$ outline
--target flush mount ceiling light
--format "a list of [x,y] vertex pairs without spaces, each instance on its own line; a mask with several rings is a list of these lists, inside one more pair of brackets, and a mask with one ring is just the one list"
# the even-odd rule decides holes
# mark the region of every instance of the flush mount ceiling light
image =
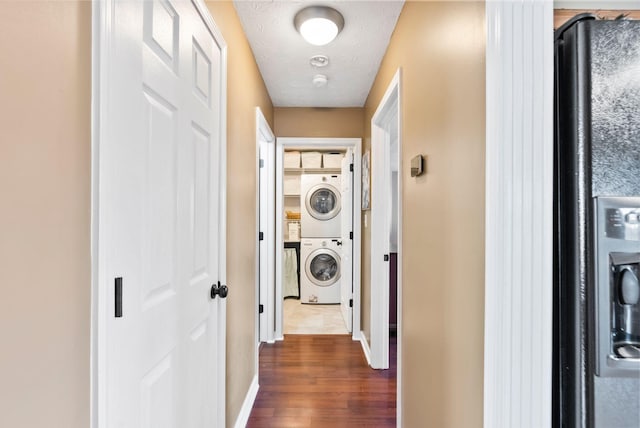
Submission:
[[336,10],[326,6],[310,6],[299,11],[294,18],[294,25],[297,30],[308,43],[318,46],[326,45],[334,39],[344,27],[344,17]]

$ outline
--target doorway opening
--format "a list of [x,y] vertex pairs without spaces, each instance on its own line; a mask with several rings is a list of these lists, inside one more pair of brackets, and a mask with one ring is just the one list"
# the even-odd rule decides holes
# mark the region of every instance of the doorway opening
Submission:
[[[269,318],[265,320],[273,340],[283,340],[285,333],[317,333],[314,329],[292,331],[288,326],[285,331],[285,307],[289,317],[289,327],[304,329],[305,325],[295,323],[296,316],[310,328],[315,324],[326,329],[323,333],[344,334],[353,333],[353,340],[360,340],[360,239],[361,231],[359,216],[354,216],[353,204],[360,199],[360,187],[352,185],[360,173],[361,140],[356,138],[277,138],[275,150],[275,185],[274,189],[275,209],[274,235],[275,239],[275,279],[272,289],[260,303]],[[321,204],[321,213],[315,213],[317,230],[309,230],[314,218],[305,207]],[[294,160],[297,153],[298,163]]]
[[261,302],[270,301],[274,299],[273,295],[275,278],[275,195],[273,191],[275,187],[275,137],[260,108],[256,107],[256,147],[257,157],[256,161],[257,175],[257,205],[258,209],[257,222],[257,237],[256,244],[257,248],[256,287],[256,329],[257,333],[256,364],[259,344],[263,342],[273,342],[273,323],[268,321],[274,319],[272,312],[273,306],[265,307]]
[[[400,196],[402,192],[401,110],[401,69],[397,70],[373,116],[371,124],[372,134],[371,148],[372,156],[371,188],[372,192],[371,211],[371,302],[370,367],[378,369],[396,368],[396,373],[401,373],[402,347],[402,205]],[[402,376],[396,376],[396,421],[401,427]]]
[[319,147],[306,150],[288,149],[284,151],[283,202],[285,214],[283,219],[284,245],[282,285],[283,295],[283,334],[350,334],[352,327],[353,268],[352,264],[353,242],[353,200],[352,196],[353,176],[353,150],[349,148],[342,150],[328,150]]
[[[389,368],[390,350],[395,348],[389,342],[400,338],[401,324],[401,274],[402,258],[402,211],[399,196],[401,192],[402,180],[400,118],[400,71],[399,69],[390,84],[372,119],[372,141],[371,145],[372,157],[371,161],[372,167],[371,185],[372,193],[371,218],[371,317],[370,360],[372,368],[385,369]],[[397,347],[399,353],[401,347],[398,342]]]

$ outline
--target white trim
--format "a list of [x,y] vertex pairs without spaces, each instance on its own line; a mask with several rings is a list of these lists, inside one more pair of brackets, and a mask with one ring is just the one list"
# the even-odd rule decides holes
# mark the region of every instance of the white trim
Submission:
[[[284,213],[283,196],[283,176],[284,172],[283,161],[285,149],[308,149],[313,148],[325,150],[342,150],[352,147],[354,155],[354,180],[361,175],[362,140],[358,138],[310,138],[278,137],[276,141],[276,211],[278,215]],[[352,257],[353,263],[353,282],[354,294],[352,336],[352,340],[360,340],[361,335],[360,331],[361,325],[361,237],[362,232],[360,216],[354,214],[353,237],[354,244]],[[274,340],[283,340],[283,325],[282,312],[283,300],[281,282],[278,278],[282,278],[282,265],[284,241],[282,221],[276,221],[275,230],[276,244],[275,297],[275,325]],[[358,208],[361,195],[361,186],[353,185],[354,210]],[[275,217],[279,219],[283,217]]]
[[[109,80],[110,70],[110,58],[112,54],[111,41],[114,0],[106,0],[92,3],[92,131],[91,214],[91,299],[90,410],[90,424],[92,428],[102,427],[107,425],[105,380],[106,372],[106,333],[107,317],[106,286],[100,286],[107,281],[102,278],[105,264],[105,243],[98,232],[106,226],[105,218],[99,214],[106,212],[99,202],[105,181],[102,176],[100,150],[102,141],[108,141],[108,127],[104,126],[106,111],[100,107],[109,101],[109,89],[101,82]],[[227,69],[227,45],[221,33],[202,0],[191,0],[221,51],[220,102],[220,125],[219,129],[220,145],[220,164],[219,177],[220,189],[219,236],[221,248],[226,249],[226,185]],[[219,308],[217,315],[216,325],[221,327],[216,333],[217,341],[221,346],[216,347],[214,358],[216,362],[216,398],[212,404],[216,418],[216,426],[224,426],[226,410],[226,299],[218,299]],[[219,267],[220,281],[226,284],[226,250],[220,252]]]
[[106,2],[92,2],[92,122],[91,127],[92,137],[91,186],[92,192],[91,201],[91,344],[90,365],[91,369],[90,392],[91,396],[90,423],[92,428],[106,426],[106,413],[101,410],[106,408],[106,387],[103,381],[106,371],[106,290],[100,286],[100,274],[99,267],[105,265],[104,252],[100,251],[102,245],[99,240],[99,230],[104,227],[104,220],[100,216],[99,194],[101,185],[100,154],[100,143],[103,139],[105,131],[101,126],[105,112],[99,106],[108,99],[108,93],[101,83],[102,78],[108,79],[109,70],[107,58],[107,53],[110,49],[108,35],[111,31],[111,25],[112,21],[110,3]]
[[[359,338],[358,340],[360,343],[364,354],[368,365],[370,366],[371,364],[371,351],[369,347],[369,345],[366,339],[363,331],[359,331]],[[401,427],[401,423],[397,423],[397,427]]]
[[[275,177],[274,173],[275,137],[260,108],[256,107],[256,197],[257,201],[256,230],[256,279],[256,338],[257,354],[260,341],[273,342],[273,330],[266,327],[274,323],[273,308],[266,304],[264,314],[259,314],[259,303],[269,301],[269,293],[273,297],[273,293],[275,277],[275,239],[274,234],[275,214]],[[265,235],[262,242],[266,250],[264,260],[260,249],[261,241],[257,238],[261,228],[261,220],[264,214],[266,218],[265,227],[262,231]],[[266,194],[261,191],[261,178],[265,179],[263,185],[267,190]],[[260,168],[260,157],[263,156],[264,166]],[[256,365],[260,364],[256,354]],[[267,266],[260,267],[263,261]],[[263,323],[259,323],[261,315]],[[264,148],[265,153],[261,153]]]
[[244,428],[248,422],[256,398],[259,390],[258,375],[257,373],[254,377],[245,397],[244,401],[233,428]]
[[403,268],[403,217],[403,173],[402,163],[403,156],[402,143],[403,139],[402,132],[403,117],[402,110],[402,70],[400,67],[396,74],[398,81],[398,97],[397,101],[398,115],[398,200],[397,249],[397,284],[396,309],[397,313],[396,330],[396,417],[397,427],[402,427],[402,408],[403,398],[402,389],[403,385],[402,378],[403,320]]
[[[385,191],[389,182],[387,178],[390,168],[387,152],[389,148],[388,135],[384,129],[374,124],[379,113],[378,109],[372,120],[371,159],[371,200],[370,223],[371,236],[370,255],[370,276],[371,280],[370,301],[370,333],[371,367],[375,369],[387,369],[389,365],[389,269],[389,264],[383,262],[383,257],[389,253],[388,213],[389,199]],[[388,99],[388,94],[384,94],[387,98],[379,104],[379,108],[385,106]]]
[[[398,69],[390,83],[371,120],[372,139],[371,144],[371,253],[371,319],[370,323],[371,327],[370,347],[371,351],[371,368],[387,369],[389,365],[389,265],[383,262],[383,255],[390,253],[389,237],[389,228],[392,204],[390,200],[391,192],[390,136],[386,128],[394,116],[397,120],[398,144],[398,195],[402,194],[402,183],[403,172],[401,158],[402,137],[401,132],[401,70]],[[402,221],[401,198],[399,198],[398,209],[398,256],[400,262],[402,250]],[[397,276],[398,286],[398,301],[401,301],[401,274]],[[402,319],[401,306],[398,306],[398,320]],[[401,329],[397,335],[401,338]]]
[[485,301],[484,426],[495,428],[507,427],[538,428],[551,426],[552,328],[553,140],[553,6],[551,0],[489,0],[486,5],[487,41],[486,64],[486,236]]
[[[221,284],[227,284],[226,271],[226,252],[227,244],[226,233],[227,223],[226,219],[227,215],[227,99],[227,45],[218,27],[211,16],[209,10],[202,0],[191,0],[198,11],[221,51],[220,102],[220,127],[219,131],[220,143],[220,168],[219,172],[220,194],[218,235],[220,240],[220,248],[225,250],[219,252],[219,271]],[[216,388],[214,404],[216,417],[216,426],[226,426],[226,420],[226,299],[218,299],[219,308],[217,312],[218,319],[216,325],[221,326],[216,333],[218,346],[215,351],[216,373],[223,378],[216,378]],[[229,293],[233,293],[233,283],[229,288]]]
[[[194,0],[209,28],[212,32],[221,49],[221,67],[220,92],[221,96],[220,107],[221,111],[220,118],[220,168],[219,181],[220,185],[219,226],[220,248],[225,250],[220,251],[219,270],[221,282],[227,285],[226,258],[227,238],[226,234],[227,226],[227,118],[227,46],[220,31],[208,12],[208,8],[199,0]],[[226,299],[220,299],[217,325],[223,327],[218,329],[218,338],[217,343],[221,345],[216,348],[217,353],[216,358],[217,373],[221,374],[222,379],[217,379],[216,385],[217,389],[215,396],[217,416],[216,426],[226,426]],[[233,293],[233,284],[229,290]]]

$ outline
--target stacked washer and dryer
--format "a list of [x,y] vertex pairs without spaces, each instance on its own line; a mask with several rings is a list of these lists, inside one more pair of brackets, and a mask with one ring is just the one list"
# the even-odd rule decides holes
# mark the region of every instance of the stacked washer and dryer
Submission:
[[301,303],[308,304],[339,304],[341,295],[341,249],[341,190],[340,175],[318,174],[302,174],[301,179],[301,248],[300,252],[301,266]]

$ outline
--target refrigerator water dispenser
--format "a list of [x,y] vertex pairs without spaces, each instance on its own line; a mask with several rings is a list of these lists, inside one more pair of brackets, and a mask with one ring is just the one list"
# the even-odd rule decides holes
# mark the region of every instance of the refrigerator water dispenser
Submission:
[[595,235],[596,251],[595,294],[597,298],[596,311],[596,375],[604,377],[640,377],[640,198],[632,197],[601,197],[596,199],[595,207],[596,219]]
[[610,282],[611,288],[611,332],[613,353],[620,358],[640,358],[640,284],[638,279],[640,262],[640,253],[610,253],[611,278]]

